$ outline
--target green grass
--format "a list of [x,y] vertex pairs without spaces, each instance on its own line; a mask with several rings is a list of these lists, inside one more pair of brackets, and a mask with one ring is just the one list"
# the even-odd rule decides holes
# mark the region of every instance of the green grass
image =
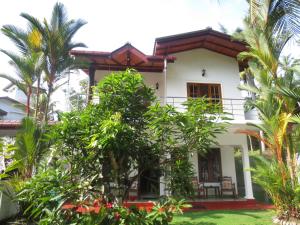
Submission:
[[188,212],[181,215],[175,216],[172,225],[272,225],[272,217],[275,215],[273,211],[269,210],[225,210],[219,211],[210,211],[192,212]]

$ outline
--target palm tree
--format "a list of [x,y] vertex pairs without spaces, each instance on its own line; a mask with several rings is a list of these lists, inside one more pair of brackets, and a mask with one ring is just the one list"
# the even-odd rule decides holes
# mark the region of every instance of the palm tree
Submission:
[[41,68],[39,62],[40,62],[40,58],[39,54],[32,54],[24,56],[19,56],[16,54],[4,50],[0,50],[5,54],[11,59],[10,63],[15,69],[16,73],[18,77],[16,79],[12,76],[4,74],[0,74],[0,77],[4,78],[8,80],[14,85],[18,87],[26,96],[27,97],[26,110],[27,116],[31,115],[30,114],[31,108],[31,98],[33,90],[33,85],[38,77],[40,76],[41,72]]
[[[286,57],[282,59],[282,52],[288,41],[300,33],[300,1],[296,0],[251,0],[249,16],[245,20],[245,26],[243,32],[239,35],[248,45],[248,51],[244,52],[239,55],[240,59],[248,61],[248,68],[242,74],[254,78],[256,85],[249,83],[240,87],[255,94],[256,98],[252,101],[252,105],[258,110],[262,124],[251,124],[264,132],[264,137],[261,137],[257,131],[246,130],[239,132],[253,136],[264,142],[273,153],[275,159],[273,163],[278,163],[278,169],[282,185],[281,192],[273,193],[276,198],[280,195],[288,195],[293,197],[293,193],[289,190],[295,190],[298,184],[297,171],[297,154],[300,141],[300,124],[297,115],[299,113],[300,87],[297,77],[298,73],[297,68],[300,63],[296,60],[292,60]],[[289,213],[299,210],[292,205],[291,208],[287,206]],[[288,201],[282,201],[284,206]]]
[[7,36],[12,42],[14,42],[19,51],[20,54],[15,54],[4,50],[0,50],[11,59],[11,63],[15,68],[19,79],[15,79],[11,76],[6,75],[2,74],[0,76],[10,81],[12,84],[17,86],[27,97],[27,102],[26,106],[27,116],[29,116],[31,95],[33,90],[33,85],[37,79],[36,106],[36,110],[35,117],[38,111],[40,89],[40,85],[42,70],[42,53],[40,50],[40,40],[39,33],[34,29],[30,29],[27,32],[19,28],[12,25],[5,25],[1,30],[3,34]]
[[82,20],[68,20],[66,10],[63,4],[57,2],[54,7],[52,12],[52,16],[50,22],[44,19],[42,23],[36,18],[26,13],[22,13],[21,16],[28,20],[31,26],[35,28],[41,35],[41,48],[44,55],[44,66],[43,70],[46,76],[45,79],[47,83],[48,89],[47,94],[47,98],[46,111],[44,119],[45,123],[47,123],[50,100],[51,95],[54,90],[54,84],[59,80],[65,76],[69,71],[73,69],[77,69],[79,64],[74,58],[70,56],[69,52],[73,49],[77,47],[87,47],[82,43],[78,43],[72,42],[72,39],[76,33],[82,26],[87,23]]
[[290,38],[296,34],[300,34],[300,4],[299,0],[248,0],[249,6],[249,21],[253,26],[257,27],[261,27],[262,30],[269,34],[270,39],[276,37],[284,38]]

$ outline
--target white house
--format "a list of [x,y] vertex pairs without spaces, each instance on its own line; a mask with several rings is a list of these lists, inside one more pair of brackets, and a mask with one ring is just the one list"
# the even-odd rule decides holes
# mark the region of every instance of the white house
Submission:
[[[234,156],[234,148],[242,149],[243,165],[244,169],[245,199],[254,199],[253,194],[249,161],[248,149],[246,136],[235,132],[239,129],[250,128],[246,125],[249,121],[254,122],[259,122],[255,116],[254,117],[245,112],[244,107],[245,100],[242,95],[241,91],[237,88],[240,83],[240,79],[239,72],[244,68],[244,64],[237,62],[237,55],[241,52],[246,50],[244,43],[232,40],[231,36],[208,28],[208,29],[192,32],[157,38],[154,45],[153,55],[146,55],[128,43],[112,52],[83,51],[72,51],[71,53],[77,57],[82,57],[89,61],[90,65],[88,71],[91,87],[112,71],[119,71],[128,68],[134,68],[142,73],[146,83],[155,89],[158,97],[162,98],[162,103],[172,104],[180,110],[182,109],[181,103],[185,101],[188,97],[200,97],[205,96],[217,101],[221,101],[225,111],[231,113],[232,120],[227,133],[218,136],[218,146],[210,146],[215,149],[205,157],[201,157],[195,153],[191,158],[194,166],[195,174],[200,182],[204,182],[204,184],[211,193],[220,183],[220,177],[231,177],[232,181],[236,184],[236,174]],[[140,194],[145,196],[153,194],[147,186],[147,182],[140,178]],[[159,187],[159,194],[162,195],[166,194],[163,182],[156,182]],[[147,175],[151,176],[151,172]]]
[[26,104],[27,98],[25,94],[16,86],[11,83],[10,83],[4,87],[3,90],[9,98],[14,99],[23,104]]

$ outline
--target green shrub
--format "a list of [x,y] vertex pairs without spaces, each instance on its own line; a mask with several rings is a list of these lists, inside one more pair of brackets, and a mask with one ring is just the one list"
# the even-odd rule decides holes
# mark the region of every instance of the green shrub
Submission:
[[268,160],[262,157],[255,157],[256,167],[252,169],[253,173],[253,178],[254,182],[258,184],[265,190],[272,200],[278,213],[277,212],[278,216],[287,219],[291,217],[300,218],[300,187],[299,183],[295,188],[292,184],[292,182],[289,176],[288,169],[285,165],[285,173],[287,177],[284,181],[282,178],[282,172],[279,167],[279,163],[275,160]]

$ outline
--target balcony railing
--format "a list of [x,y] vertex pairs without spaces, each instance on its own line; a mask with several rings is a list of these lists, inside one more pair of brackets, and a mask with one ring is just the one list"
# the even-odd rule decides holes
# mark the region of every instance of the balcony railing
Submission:
[[[208,98],[208,101],[213,102],[218,102],[221,104],[223,111],[229,115],[226,116],[234,120],[256,120],[258,119],[257,112],[254,110],[246,111],[245,108],[246,99],[220,98],[216,99]],[[185,106],[182,104],[185,102],[190,98],[184,97],[168,97],[164,98],[162,97],[160,98],[159,98],[161,103],[164,104],[168,104],[174,106],[177,110],[181,111],[185,110]],[[94,98],[92,101],[96,103],[99,102],[99,98]],[[80,97],[84,96],[85,99],[87,97],[83,95]],[[78,99],[78,105],[80,101]]]
[[[257,114],[255,110],[246,111],[244,107],[246,102],[246,99],[238,99],[224,98],[220,99],[220,98],[216,99],[208,98],[208,101],[213,102],[218,102],[221,104],[223,111],[229,115],[226,116],[234,120],[257,120],[258,118]],[[180,111],[185,110],[185,106],[182,104],[188,100],[188,98],[186,97],[165,97],[167,98],[162,98],[162,100],[161,101],[165,103],[173,106]]]

